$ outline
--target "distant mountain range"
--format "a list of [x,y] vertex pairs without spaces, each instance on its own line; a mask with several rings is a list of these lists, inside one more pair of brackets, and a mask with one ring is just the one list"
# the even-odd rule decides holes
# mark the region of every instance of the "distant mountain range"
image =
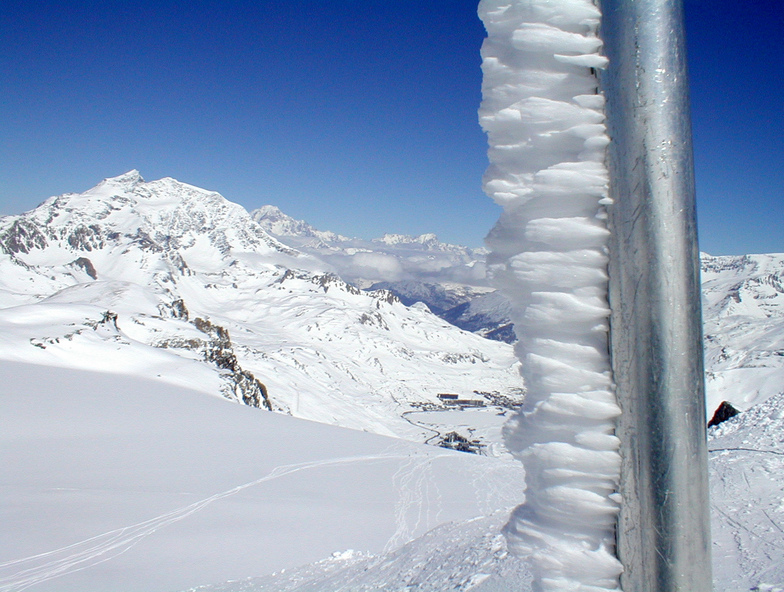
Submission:
[[426,234],[416,237],[389,233],[378,239],[368,240],[346,237],[333,232],[317,230],[305,221],[296,220],[286,215],[276,207],[267,205],[251,212],[251,216],[272,236],[283,243],[325,261],[335,273],[358,286],[369,290],[382,289],[391,291],[405,304],[424,303],[435,314],[452,324],[491,339],[510,343],[515,340],[507,301],[488,286],[485,271],[486,249],[474,249],[439,242],[435,234]]
[[[0,357],[83,368],[111,368],[133,373],[152,367],[157,378],[306,418],[422,440],[451,430],[409,421],[412,410],[444,403],[437,395],[448,390],[464,399],[480,392],[518,403],[523,389],[509,345],[515,339],[506,300],[487,285],[484,275],[485,250],[440,243],[432,233],[415,237],[393,234],[371,240],[346,237],[291,218],[272,205],[249,212],[218,195],[168,178],[146,183],[136,171],[104,181],[86,193],[55,196],[27,214],[0,218],[0,320],[5,328],[0,339]],[[702,256],[708,413],[726,399],[741,411],[784,390],[784,255]]]
[[[388,235],[381,239],[364,241],[317,230],[305,222],[292,219],[273,206],[266,206],[253,212],[253,217],[273,236],[287,245],[300,247],[315,257],[335,262],[343,271],[345,277],[366,287],[388,289],[409,306],[421,301],[443,319],[463,329],[496,340],[512,343],[515,339],[508,303],[502,296],[488,287],[484,278],[475,278],[461,283],[458,278],[467,276],[466,270],[484,270],[485,249],[475,250],[439,243],[434,235],[415,237]],[[704,253],[701,257],[704,299],[705,349],[708,409],[712,413],[724,399],[741,411],[784,390],[784,254],[773,254],[715,257]],[[376,256],[395,260],[397,269],[405,269],[404,278],[392,280],[368,267],[352,268],[350,257],[358,247],[368,260]],[[441,265],[442,272],[433,272],[434,261]]]

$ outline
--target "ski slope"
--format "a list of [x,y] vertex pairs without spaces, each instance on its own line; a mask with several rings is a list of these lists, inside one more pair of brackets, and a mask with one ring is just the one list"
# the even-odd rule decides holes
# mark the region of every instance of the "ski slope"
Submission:
[[320,560],[336,551],[355,550],[365,553],[390,552],[441,524],[492,514],[516,502],[523,471],[517,462],[461,453],[266,412],[227,400],[133,376],[90,372],[0,361],[3,376],[0,445],[3,460],[0,553],[0,591],[72,592],[169,591],[196,585],[270,573]]

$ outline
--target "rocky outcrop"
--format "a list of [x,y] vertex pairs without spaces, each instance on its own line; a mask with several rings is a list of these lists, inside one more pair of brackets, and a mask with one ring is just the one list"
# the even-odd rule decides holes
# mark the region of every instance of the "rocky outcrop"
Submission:
[[97,273],[95,268],[92,262],[88,258],[84,257],[79,257],[70,264],[73,267],[81,269],[90,277],[94,280],[97,279]]
[[10,255],[14,255],[18,253],[28,253],[34,249],[44,249],[48,244],[46,238],[36,225],[22,218],[18,218],[12,222],[10,226],[0,234],[0,248],[6,253]]
[[711,419],[708,423],[708,427],[712,427],[718,425],[731,418],[741,413],[727,401],[723,401],[717,409]]
[[265,385],[250,372],[241,367],[234,353],[229,333],[225,328],[214,324],[207,319],[197,318],[192,322],[196,328],[210,337],[209,341],[205,342],[204,356],[206,361],[212,363],[219,368],[227,379],[227,386],[224,390],[224,396],[258,408],[264,407],[272,411],[272,405]]

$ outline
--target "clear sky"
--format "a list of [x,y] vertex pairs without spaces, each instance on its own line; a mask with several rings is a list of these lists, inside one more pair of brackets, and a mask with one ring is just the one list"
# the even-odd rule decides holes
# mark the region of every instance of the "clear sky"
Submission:
[[[434,232],[447,241],[479,247],[500,210],[481,192],[481,176],[487,165],[485,139],[477,121],[481,79],[479,50],[484,34],[474,0],[437,0],[137,1],[1,0],[0,17],[0,214],[15,214],[32,208],[50,195],[84,191],[101,180],[137,168],[147,180],[168,176],[216,191],[250,209],[269,203],[324,230],[370,239],[388,232],[411,234]],[[712,253],[784,252],[784,61],[784,1],[686,0],[692,90],[701,248]]]

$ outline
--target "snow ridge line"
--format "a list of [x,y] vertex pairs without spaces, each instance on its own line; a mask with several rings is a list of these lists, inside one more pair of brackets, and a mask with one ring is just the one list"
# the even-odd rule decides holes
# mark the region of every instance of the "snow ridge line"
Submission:
[[[51,560],[39,565],[34,565],[0,578],[0,592],[20,592],[40,583],[78,571],[84,570],[122,555],[144,539],[162,528],[182,520],[203,509],[214,502],[231,496],[251,487],[308,469],[381,460],[410,460],[411,453],[403,454],[390,451],[374,455],[352,456],[326,460],[304,462],[276,467],[266,475],[258,479],[229,489],[185,506],[136,524],[120,528],[47,552],[11,561],[0,563],[0,570],[27,564],[72,551],[63,557]],[[445,457],[450,455],[441,454],[431,458]]]
[[481,0],[478,12],[489,34],[482,47],[483,97],[478,119],[488,136],[490,166],[484,177],[484,192],[505,209],[486,241],[491,250],[487,260],[490,281],[510,299],[518,341],[516,352],[528,387],[524,408],[505,426],[506,447],[526,465],[526,502],[516,508],[505,530],[510,550],[531,557],[535,591],[596,592],[619,589],[620,561],[615,557],[614,540],[620,497],[617,491],[620,467],[617,438],[613,434],[619,410],[614,394],[608,350],[607,239],[606,215],[608,175],[604,162],[608,142],[604,122],[604,97],[599,93],[595,69],[607,65],[597,33],[601,13],[591,0]]

